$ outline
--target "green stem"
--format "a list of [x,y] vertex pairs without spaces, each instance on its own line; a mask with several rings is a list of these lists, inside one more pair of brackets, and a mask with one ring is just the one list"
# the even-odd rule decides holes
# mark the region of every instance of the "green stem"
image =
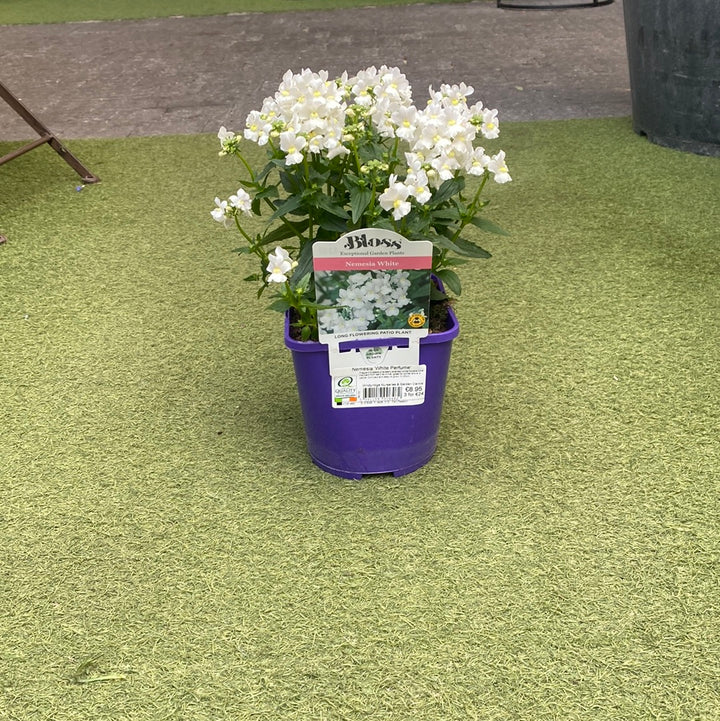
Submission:
[[251,181],[255,184],[255,175],[251,167],[242,154],[236,149],[235,151],[236,155],[241,161],[247,170],[249,174]]
[[466,214],[461,220],[460,225],[454,234],[451,240],[454,241],[459,237],[461,233],[467,225],[475,216],[477,212],[477,205],[482,191],[489,177],[489,173],[486,171],[475,194]]
[[364,224],[367,226],[371,223],[374,216],[374,212],[376,193],[376,181],[373,179],[371,193],[371,197],[369,205],[364,215],[367,217],[369,216],[369,220]]
[[243,236],[247,241],[251,248],[254,247],[254,243],[252,239],[241,226],[237,214],[234,217],[235,222],[238,229]]

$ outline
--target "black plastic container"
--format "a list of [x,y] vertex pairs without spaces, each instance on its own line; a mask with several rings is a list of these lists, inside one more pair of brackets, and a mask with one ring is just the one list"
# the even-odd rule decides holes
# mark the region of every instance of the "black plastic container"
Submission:
[[633,129],[659,145],[699,154],[720,156],[720,0],[624,0],[624,13],[632,99]]

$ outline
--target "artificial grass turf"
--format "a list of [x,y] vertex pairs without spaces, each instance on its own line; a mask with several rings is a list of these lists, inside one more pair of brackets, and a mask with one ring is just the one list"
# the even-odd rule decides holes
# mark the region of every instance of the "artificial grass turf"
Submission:
[[[68,0],[60,4],[54,0],[0,0],[0,25],[50,23],[151,18],[177,16],[203,16],[250,12],[275,12],[305,10],[325,10],[372,6],[404,5],[417,3],[421,0],[152,0],[115,0],[111,3],[100,0]],[[422,0],[427,3],[467,2],[470,0]]]
[[492,190],[491,217],[513,232],[512,238],[482,237],[494,258],[462,268],[465,283],[438,452],[430,465],[407,477],[343,481],[313,468],[305,453],[290,359],[282,345],[280,318],[257,304],[253,286],[239,280],[255,268],[228,251],[240,241],[209,219],[213,197],[235,191],[239,165],[216,157],[217,140],[210,136],[72,142],[71,147],[104,181],[77,193],[75,175],[48,149],[38,149],[0,169],[0,229],[10,240],[0,248],[0,403],[3,549],[0,608],[0,717],[11,719],[358,719],[709,720],[720,716],[718,441],[720,427],[719,161],[657,147],[632,134],[628,119],[505,124],[501,138],[515,182]]

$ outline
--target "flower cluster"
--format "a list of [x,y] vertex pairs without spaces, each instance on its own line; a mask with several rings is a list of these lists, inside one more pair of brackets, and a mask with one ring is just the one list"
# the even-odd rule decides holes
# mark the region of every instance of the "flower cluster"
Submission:
[[345,333],[380,328],[394,327],[395,321],[401,313],[412,306],[412,300],[407,296],[412,282],[407,271],[382,272],[370,271],[349,274],[344,285],[340,290],[337,299],[340,309],[319,310],[318,319],[321,328],[328,332]]
[[[511,180],[504,151],[490,152],[483,146],[499,137],[498,111],[468,101],[474,90],[464,83],[429,88],[429,98],[422,107],[415,106],[409,81],[398,68],[382,65],[331,79],[326,71],[286,72],[276,92],[247,116],[243,133],[237,134],[222,127],[218,134],[222,154],[239,156],[248,174],[237,193],[224,200],[216,197],[212,217],[227,227],[236,226],[247,242],[246,250],[260,259],[261,272],[250,277],[278,290],[281,300],[273,304],[276,309],[295,308],[314,337],[317,328],[311,245],[317,240],[333,240],[349,230],[374,227],[392,230],[411,240],[430,240],[434,245],[433,270],[453,293],[460,294],[460,281],[453,269],[467,257],[486,258],[489,254],[469,238],[460,236],[470,226],[488,232],[502,232],[496,225],[478,216],[486,204],[479,197],[488,179],[503,184]],[[269,162],[255,170],[244,155],[247,142],[265,148]],[[246,230],[244,216],[261,216],[268,211],[265,227],[254,235]],[[273,254],[265,249],[292,238],[296,244]]]
[[217,221],[223,223],[227,228],[231,227],[235,224],[233,220],[238,210],[250,216],[251,212],[251,199],[248,193],[244,189],[240,188],[236,194],[229,196],[228,200],[226,201],[216,197],[215,202],[216,206],[211,212],[212,217]]
[[[411,199],[422,205],[432,198],[430,188],[437,188],[445,181],[463,173],[480,177],[488,170],[499,184],[511,181],[503,150],[492,157],[474,143],[478,135],[493,140],[500,135],[496,109],[483,108],[482,101],[469,106],[466,98],[474,92],[472,86],[443,84],[437,92],[431,89],[427,106],[420,111],[413,103],[410,84],[398,68],[383,66],[378,70],[373,66],[351,78],[346,74],[334,81],[329,80],[327,71],[313,72],[307,69],[298,74],[287,71],[275,96],[266,98],[260,111],[253,111],[247,116],[244,137],[262,146],[275,139],[284,155],[286,166],[302,163],[308,155],[325,153],[328,159],[351,153],[357,134],[366,135],[373,126],[382,137],[399,139],[406,144],[405,165],[389,175],[387,186],[379,197],[380,206],[398,220],[411,212]],[[237,143],[235,135],[223,127],[218,134],[225,153]]]

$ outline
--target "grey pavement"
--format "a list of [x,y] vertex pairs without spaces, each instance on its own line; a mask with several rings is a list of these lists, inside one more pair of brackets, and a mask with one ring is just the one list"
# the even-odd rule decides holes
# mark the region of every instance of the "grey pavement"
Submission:
[[[621,0],[609,6],[548,11],[500,9],[488,1],[443,5],[423,5],[267,14],[252,13],[195,18],[183,17],[129,21],[72,23],[53,25],[0,26],[0,79],[61,139],[216,132],[220,125],[240,130],[249,111],[260,106],[264,97],[273,93],[286,69],[327,69],[332,75],[360,70],[370,65],[398,65],[413,85],[416,102],[425,97],[428,85],[465,82],[475,87],[474,98],[499,109],[500,121],[625,116],[631,113],[629,84]],[[0,140],[33,139],[36,134],[0,100]]]

